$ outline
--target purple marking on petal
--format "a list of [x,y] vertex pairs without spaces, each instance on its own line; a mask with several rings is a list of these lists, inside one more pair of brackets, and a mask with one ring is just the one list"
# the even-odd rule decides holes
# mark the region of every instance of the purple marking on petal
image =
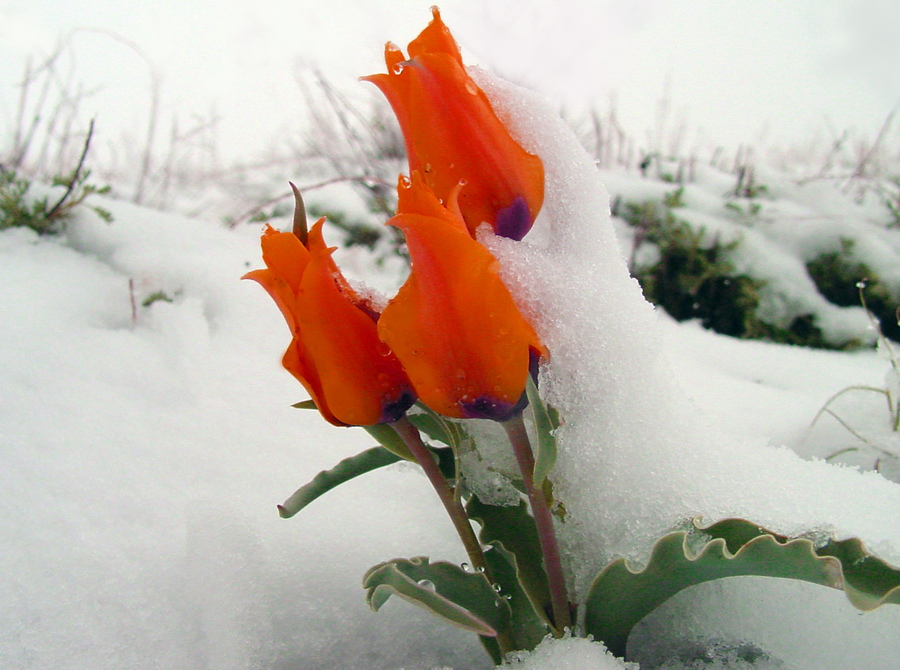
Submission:
[[380,423],[391,423],[399,420],[416,401],[418,396],[412,391],[408,389],[403,391],[397,399],[383,406],[381,419]]
[[499,211],[497,217],[494,227],[495,232],[497,235],[519,241],[528,233],[533,223],[533,220],[525,200],[522,196],[517,196],[511,205]]
[[460,403],[460,407],[467,418],[473,418],[493,420],[500,422],[505,421],[522,412],[528,403],[526,395],[524,391],[518,402],[514,405],[485,396],[483,396],[471,402]]

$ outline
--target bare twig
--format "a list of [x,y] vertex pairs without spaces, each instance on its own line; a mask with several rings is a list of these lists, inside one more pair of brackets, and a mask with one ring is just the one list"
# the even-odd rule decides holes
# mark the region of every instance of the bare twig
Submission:
[[48,212],[46,216],[47,220],[52,220],[57,211],[70,196],[78,182],[90,145],[94,129],[94,121],[93,118],[90,122],[87,134],[77,166],[68,182],[66,190],[63,195]]
[[867,166],[886,135],[889,128],[900,106],[900,102],[898,102],[887,116],[884,121],[874,141],[869,149],[860,160],[854,172],[847,180],[864,177]]

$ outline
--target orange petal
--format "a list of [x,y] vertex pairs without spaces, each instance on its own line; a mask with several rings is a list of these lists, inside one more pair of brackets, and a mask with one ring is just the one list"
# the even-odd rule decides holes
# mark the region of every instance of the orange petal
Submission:
[[281,363],[306,387],[325,419],[336,425],[368,425],[395,420],[414,402],[415,397],[407,378],[396,358],[377,336],[376,314],[367,301],[360,298],[340,273],[331,256],[334,249],[327,248],[322,233],[324,218],[318,221],[309,232],[306,248],[293,233],[280,233],[266,226],[261,242],[266,268],[247,273],[244,277],[259,282],[273,298],[285,317],[293,337]]
[[398,214],[411,213],[437,218],[462,231],[467,231],[457,201],[460,185],[451,191],[447,205],[442,204],[434,194],[432,190],[425,185],[421,173],[414,171],[410,179],[401,176],[398,185]]
[[433,5],[432,9],[433,19],[415,40],[409,43],[408,48],[411,59],[423,53],[447,53],[462,66],[462,60],[457,43],[448,29],[441,19],[439,9]]
[[304,271],[309,261],[309,252],[292,233],[279,232],[267,225],[264,230],[261,240],[262,255],[267,267],[247,273],[242,278],[257,281],[269,293],[282,313],[293,334],[296,334],[296,294],[299,289]]
[[459,205],[467,226],[472,233],[484,222],[488,222],[499,235],[519,240],[528,232],[542,205],[544,189],[544,170],[540,158],[525,151],[511,136],[492,108],[485,94],[465,72],[454,40],[436,12],[434,20],[409,47],[411,58],[403,62],[394,46],[385,54],[389,74],[366,77],[384,93],[398,119],[405,141],[411,173],[417,170],[442,202],[447,203],[451,192],[461,181],[467,184],[459,191]]
[[312,361],[315,368],[321,402],[338,421],[347,425],[369,425],[397,419],[412,404],[414,397],[406,377],[399,362],[386,345],[378,339],[376,321],[350,301],[340,290],[335,280],[334,265],[329,251],[312,254],[297,297],[297,320],[303,347],[296,347],[297,355],[306,358],[301,362],[309,368]]
[[390,221],[404,231],[412,262],[410,277],[384,311],[378,323],[379,334],[401,361],[419,397],[432,409],[452,417],[506,419],[517,411],[523,393],[533,351],[545,352],[531,326],[522,316],[498,273],[498,263],[488,250],[464,232],[448,225],[441,219],[413,214],[400,214]]

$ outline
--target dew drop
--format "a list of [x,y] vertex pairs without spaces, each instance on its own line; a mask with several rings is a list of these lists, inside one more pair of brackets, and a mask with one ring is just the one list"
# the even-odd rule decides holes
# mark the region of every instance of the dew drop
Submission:
[[468,563],[464,562],[460,565],[460,566],[463,571],[469,573],[473,571],[471,567]]
[[403,64],[401,63],[396,63],[392,68],[393,73],[396,74],[400,74],[404,68]]
[[495,592],[500,593],[502,589],[501,585],[497,583],[493,583],[495,584],[492,584],[492,587]]
[[863,289],[867,286],[866,282],[861,280],[856,283],[856,287],[859,289]]
[[436,587],[434,583],[429,580],[423,580],[418,581],[417,585],[424,589],[432,592],[436,591]]
[[430,173],[432,169],[432,167],[430,163],[426,163],[423,167],[423,171],[426,173]]
[[478,89],[476,85],[470,80],[466,80],[465,87],[467,92],[472,95],[477,95]]

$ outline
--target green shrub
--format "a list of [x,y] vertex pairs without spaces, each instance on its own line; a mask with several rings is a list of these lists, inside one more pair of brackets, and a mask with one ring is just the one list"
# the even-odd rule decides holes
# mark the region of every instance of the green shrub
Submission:
[[897,311],[900,307],[890,291],[866,264],[855,259],[853,251],[853,240],[842,238],[840,251],[823,253],[815,258],[806,265],[807,270],[822,296],[835,305],[847,307],[860,305],[860,290],[862,290],[867,308],[879,321],[882,334],[891,340],[900,341],[900,325],[897,318]]
[[687,222],[675,218],[671,207],[681,205],[681,189],[664,197],[664,207],[654,201],[639,203],[626,203],[619,214],[634,228],[636,247],[649,242],[658,249],[658,259],[650,265],[632,267],[632,273],[641,285],[647,300],[661,307],[678,321],[697,319],[703,327],[728,336],[819,348],[847,349],[860,345],[856,340],[834,344],[827,340],[812,314],[798,315],[785,327],[760,320],[757,312],[765,282],[737,272],[728,257],[739,244],[739,240],[723,243],[716,238],[709,240],[703,229],[694,230]]
[[643,228],[643,239],[656,245],[659,251],[659,259],[651,265],[634,269],[634,275],[639,281],[648,300],[664,309],[678,321],[698,319],[705,328],[736,337],[746,337],[752,328],[759,300],[758,291],[762,283],[745,275],[736,273],[726,256],[738,243],[721,244],[717,239],[707,244],[703,230],[695,231],[686,223],[676,219],[667,207],[661,213],[654,202],[637,205],[630,203],[626,205],[626,220]]
[[[31,181],[20,176],[14,171],[0,167],[0,230],[16,227],[27,227],[42,235],[59,233],[76,206],[80,204],[90,195],[95,193],[104,194],[109,193],[109,187],[100,187],[86,183],[91,171],[79,171],[67,177],[59,176],[54,178],[51,183],[55,186],[64,186],[67,191],[51,206],[49,197],[29,199],[28,194],[31,187]],[[92,205],[91,209],[107,222],[112,220],[111,214],[103,208]]]

